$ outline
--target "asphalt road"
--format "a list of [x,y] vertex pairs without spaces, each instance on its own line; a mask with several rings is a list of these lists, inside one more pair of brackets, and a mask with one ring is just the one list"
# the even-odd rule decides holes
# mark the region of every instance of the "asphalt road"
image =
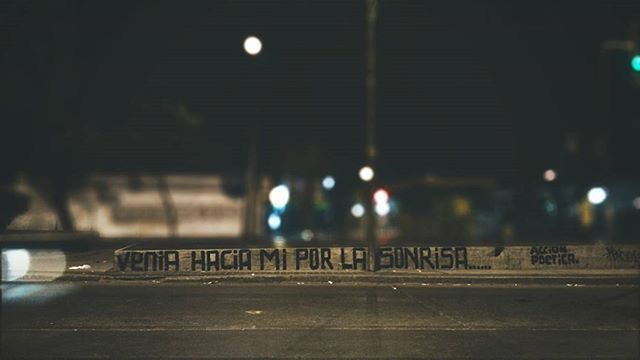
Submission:
[[638,287],[566,287],[464,286],[460,287],[331,285],[281,284],[152,283],[96,284],[68,283],[33,284],[2,284],[2,358],[47,357],[71,358],[76,357],[125,357],[280,358],[462,358],[636,358],[640,356],[639,291]]

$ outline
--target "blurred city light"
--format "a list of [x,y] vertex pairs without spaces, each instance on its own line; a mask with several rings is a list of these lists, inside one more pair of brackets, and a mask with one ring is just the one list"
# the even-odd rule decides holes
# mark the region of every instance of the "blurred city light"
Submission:
[[636,197],[633,201],[633,205],[635,209],[640,210],[640,197]]
[[311,241],[314,235],[312,231],[308,229],[304,229],[301,234],[301,238],[305,241]]
[[640,54],[633,56],[630,63],[633,70],[637,72],[640,72]]
[[256,37],[255,36],[251,36],[247,38],[246,38],[244,42],[244,48],[247,53],[251,55],[255,55],[259,54],[262,48],[262,44],[260,40]]
[[365,166],[361,168],[359,172],[359,176],[363,181],[367,182],[372,180],[374,176],[374,172],[372,168],[368,166]]
[[607,196],[607,192],[601,187],[595,187],[591,189],[590,189],[587,195],[588,200],[591,204],[596,205],[600,204],[606,200]]
[[465,197],[458,196],[453,198],[453,210],[455,215],[458,216],[465,216],[470,214],[471,212],[471,204],[469,200]]
[[557,205],[551,200],[546,200],[544,203],[545,211],[550,214],[555,214],[557,210]]
[[549,169],[545,171],[543,176],[545,181],[550,182],[554,181],[556,179],[557,175],[556,171],[552,169]]
[[326,176],[322,181],[322,186],[327,190],[332,190],[335,185],[335,179],[331,176]]
[[289,200],[290,195],[288,187],[284,185],[278,185],[271,190],[269,194],[269,199],[273,207],[277,209],[284,209],[287,204]]
[[276,230],[280,228],[281,224],[281,218],[278,214],[272,213],[268,218],[267,223],[268,221],[268,225],[271,230]]
[[2,281],[11,281],[19,279],[27,274],[30,266],[30,255],[28,251],[24,249],[18,249],[14,250],[2,250]]
[[351,209],[351,213],[354,217],[358,218],[362,217],[365,213],[365,209],[363,205],[359,203],[357,203],[353,205]]
[[286,239],[282,236],[278,235],[273,238],[273,242],[276,247],[282,247],[286,246]]
[[384,203],[388,202],[389,198],[389,195],[387,191],[383,189],[379,189],[374,193],[373,197],[375,202],[378,203]]
[[379,202],[375,204],[375,212],[380,216],[385,216],[389,213],[390,209],[390,207],[389,203],[385,201],[386,202]]

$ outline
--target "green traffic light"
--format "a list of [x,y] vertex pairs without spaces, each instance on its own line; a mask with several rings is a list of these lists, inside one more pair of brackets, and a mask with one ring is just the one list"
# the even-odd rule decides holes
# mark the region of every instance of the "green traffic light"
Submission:
[[633,70],[637,72],[640,72],[640,55],[636,55],[634,56],[633,56],[630,63]]

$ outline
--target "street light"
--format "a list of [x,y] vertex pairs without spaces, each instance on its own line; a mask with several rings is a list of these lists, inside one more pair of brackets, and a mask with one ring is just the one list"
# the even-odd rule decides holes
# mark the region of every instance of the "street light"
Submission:
[[254,36],[250,36],[245,39],[244,44],[244,48],[247,53],[254,56],[260,53],[262,48],[262,43],[259,38],[258,38]]
[[[244,231],[246,236],[253,236],[255,231],[256,217],[255,209],[257,209],[257,179],[258,160],[259,126],[257,119],[252,117],[249,133],[249,143],[246,180],[248,190],[246,195],[245,218],[245,226]],[[250,36],[245,39],[243,44],[245,52],[252,56],[256,56],[261,52],[262,46],[262,42],[256,36]]]

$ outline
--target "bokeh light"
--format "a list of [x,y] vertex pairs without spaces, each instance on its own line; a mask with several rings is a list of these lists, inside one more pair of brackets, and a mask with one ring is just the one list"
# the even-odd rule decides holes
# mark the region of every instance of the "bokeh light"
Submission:
[[386,216],[388,213],[389,215],[390,207],[390,206],[388,202],[379,202],[375,204],[375,212],[380,216]]
[[287,204],[289,200],[290,194],[288,187],[284,185],[278,185],[271,190],[269,194],[269,199],[273,207],[277,209],[284,209]]
[[358,218],[362,217],[365,213],[365,209],[363,205],[359,203],[357,203],[353,205],[351,209],[351,213],[354,217]]
[[372,168],[368,166],[365,166],[360,169],[359,174],[360,179],[366,182],[370,181],[372,180],[374,176],[374,172]]
[[605,189],[601,187],[595,187],[591,189],[590,189],[587,195],[587,199],[591,204],[596,205],[600,204],[606,200],[608,194],[607,193]]
[[384,189],[379,189],[374,193],[373,197],[375,202],[378,203],[388,202],[389,198],[389,196],[388,192]]
[[254,36],[250,36],[245,39],[244,44],[244,48],[247,53],[251,55],[256,55],[260,53],[262,48],[262,42],[258,38]]
[[636,55],[632,57],[631,62],[631,66],[634,71],[639,72],[640,72],[640,55]]
[[278,214],[272,213],[268,218],[267,222],[270,229],[275,230],[279,229],[281,225],[282,221],[280,216]]
[[273,242],[274,246],[278,247],[282,247],[286,246],[286,240],[283,236],[279,235],[273,238]]
[[545,181],[550,182],[554,181],[557,177],[557,175],[556,171],[552,169],[549,169],[544,172],[543,177]]
[[310,229],[306,229],[302,231],[301,236],[302,239],[307,242],[312,240],[314,235],[313,231],[309,230]]
[[326,190],[330,190],[334,188],[335,184],[335,179],[331,176],[326,176],[322,181],[322,185]]

